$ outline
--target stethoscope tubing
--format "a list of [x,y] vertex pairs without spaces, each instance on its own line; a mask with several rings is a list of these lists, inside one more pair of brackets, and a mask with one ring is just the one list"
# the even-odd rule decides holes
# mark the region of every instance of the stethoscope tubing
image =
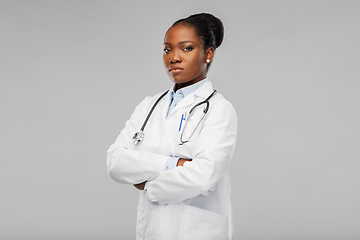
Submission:
[[142,133],[143,132],[146,125],[152,113],[159,102],[168,92],[170,90],[168,90],[162,94],[157,100],[152,107],[145,120],[141,128]]
[[217,90],[214,90],[212,94],[208,96],[208,98],[203,101],[198,103],[194,106],[192,108],[189,113],[189,116],[195,108],[205,103],[207,104],[206,108],[204,110],[205,115],[208,112],[209,108],[209,101],[217,92]]
[[[136,145],[142,141],[144,137],[144,130],[147,123],[155,108],[158,104],[161,99],[167,94],[169,90],[168,90],[162,94],[156,101],[153,105],[146,118],[139,132],[136,132],[132,138],[133,138],[135,145]],[[186,120],[185,125],[181,134],[180,141],[180,145],[181,145],[189,141],[192,136],[196,130],[202,120],[205,116],[209,109],[209,101],[217,92],[215,89],[212,94],[207,97],[204,101],[198,103],[194,106],[193,106],[189,112],[189,117],[194,109],[199,106],[205,103],[206,103],[206,106],[203,112],[203,114],[198,124],[188,140],[184,141],[182,139],[183,132],[187,124]]]
[[209,109],[209,101],[217,92],[217,90],[214,90],[212,94],[208,96],[208,98],[203,101],[198,103],[194,106],[193,106],[189,112],[189,117],[188,115],[187,119],[191,116],[193,110],[197,107],[201,105],[206,103],[206,107],[204,108],[203,113],[200,120],[196,126],[194,130],[189,137],[187,141],[186,139],[185,141],[181,138],[183,138],[184,131],[186,128],[188,121],[188,120],[185,121],[185,126],[184,124],[183,130],[181,133],[180,137],[180,141],[179,145],[183,145],[183,144],[188,142],[196,131],[202,120],[203,120]]

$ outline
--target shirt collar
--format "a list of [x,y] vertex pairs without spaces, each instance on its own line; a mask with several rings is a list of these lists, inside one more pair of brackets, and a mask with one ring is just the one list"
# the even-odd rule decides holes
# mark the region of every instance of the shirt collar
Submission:
[[184,98],[195,91],[202,85],[209,80],[206,78],[196,83],[183,88],[179,89],[174,93],[174,91],[172,88],[170,95],[171,99],[173,98],[174,94],[178,95],[178,97]]

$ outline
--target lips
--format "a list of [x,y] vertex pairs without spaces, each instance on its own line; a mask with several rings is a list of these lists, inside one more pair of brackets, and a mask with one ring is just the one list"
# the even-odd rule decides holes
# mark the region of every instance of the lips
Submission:
[[174,66],[170,68],[169,72],[174,73],[178,73],[182,71],[183,70],[185,70],[181,68],[176,66]]

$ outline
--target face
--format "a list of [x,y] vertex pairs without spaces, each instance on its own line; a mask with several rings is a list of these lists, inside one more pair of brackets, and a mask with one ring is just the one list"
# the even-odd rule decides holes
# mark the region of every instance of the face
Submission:
[[213,54],[213,48],[205,51],[201,43],[200,38],[196,33],[194,29],[183,24],[179,24],[170,28],[166,34],[164,40],[164,48],[163,59],[165,67],[169,77],[175,84],[175,90],[191,85],[205,78],[207,74],[207,59],[212,60]]

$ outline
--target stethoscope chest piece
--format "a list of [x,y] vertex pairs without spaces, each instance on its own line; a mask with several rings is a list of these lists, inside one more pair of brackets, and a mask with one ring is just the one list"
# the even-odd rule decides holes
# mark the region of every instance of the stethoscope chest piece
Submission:
[[136,145],[140,143],[143,139],[144,138],[144,134],[142,130],[139,130],[141,131],[135,133],[132,138],[134,140],[134,144]]

